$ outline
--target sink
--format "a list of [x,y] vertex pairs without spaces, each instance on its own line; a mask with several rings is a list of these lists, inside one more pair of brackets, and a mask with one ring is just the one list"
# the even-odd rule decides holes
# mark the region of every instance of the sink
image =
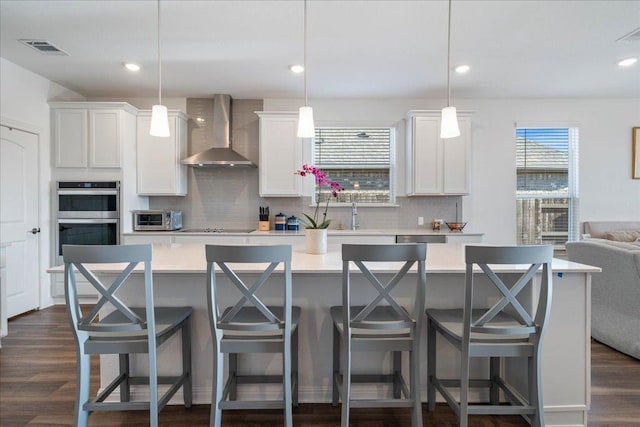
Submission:
[[239,229],[219,227],[215,227],[213,228],[203,228],[183,229],[179,230],[180,232],[191,233],[249,233],[255,231],[255,229]]

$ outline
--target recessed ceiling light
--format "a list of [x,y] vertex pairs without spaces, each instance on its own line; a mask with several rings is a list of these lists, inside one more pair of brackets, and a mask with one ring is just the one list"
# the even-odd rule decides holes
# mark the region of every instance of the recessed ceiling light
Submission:
[[626,67],[634,65],[637,61],[637,58],[633,57],[629,58],[628,58],[618,61],[618,65],[622,67]]
[[301,65],[290,65],[289,68],[292,72],[298,74],[303,72],[304,71],[304,67]]
[[468,65],[460,65],[455,68],[456,73],[463,74],[469,71],[470,70],[470,66]]
[[132,72],[136,72],[140,70],[141,69],[140,65],[133,63],[124,63],[123,66],[128,70]]

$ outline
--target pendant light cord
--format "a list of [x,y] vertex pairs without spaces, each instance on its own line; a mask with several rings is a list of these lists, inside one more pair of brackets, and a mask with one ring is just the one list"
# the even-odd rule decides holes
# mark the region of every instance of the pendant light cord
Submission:
[[161,95],[161,89],[162,75],[160,45],[160,0],[158,0],[157,3],[157,50],[158,72],[158,104],[162,106]]
[[448,41],[447,48],[447,106],[449,107],[451,104],[451,94],[450,75],[451,67],[450,58],[451,48],[450,50],[451,42],[451,12],[452,0],[449,0],[448,11],[448,38],[447,43]]
[[307,95],[307,0],[304,0],[304,9],[303,32],[303,56],[304,78],[304,100],[305,106],[308,106]]

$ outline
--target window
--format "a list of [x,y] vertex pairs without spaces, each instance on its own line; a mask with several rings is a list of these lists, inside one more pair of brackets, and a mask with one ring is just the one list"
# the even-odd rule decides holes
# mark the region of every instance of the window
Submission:
[[578,232],[578,128],[516,128],[517,208],[517,244],[553,244],[556,250],[564,250],[564,245],[567,240],[576,240]]
[[326,172],[331,180],[339,182],[344,190],[338,194],[337,203],[364,203],[391,204],[395,203],[394,184],[394,158],[393,139],[394,133],[392,128],[316,128],[316,132],[314,148],[314,164]]

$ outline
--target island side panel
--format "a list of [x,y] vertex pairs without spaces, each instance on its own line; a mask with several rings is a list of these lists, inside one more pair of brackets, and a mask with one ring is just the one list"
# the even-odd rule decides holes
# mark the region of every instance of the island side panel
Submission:
[[[565,420],[570,419],[572,425],[582,425],[589,395],[589,326],[587,273],[566,273],[554,285],[554,299],[550,324],[543,351],[545,400],[548,425],[566,425]],[[293,273],[293,303],[302,307],[300,326],[300,402],[330,402],[331,354],[332,325],[329,316],[329,307],[341,304],[341,278],[339,273]],[[194,373],[194,404],[207,404],[211,402],[212,356],[212,344],[206,302],[206,275],[202,273],[166,273],[154,275],[156,305],[174,306],[189,305],[194,307],[192,338],[192,357]],[[442,308],[462,307],[464,275],[459,273],[430,273],[427,278],[427,306]],[[438,373],[451,378],[458,374],[459,354],[445,341],[438,339]],[[179,339],[175,339],[161,348],[159,359],[162,374],[178,373],[180,363]],[[280,357],[273,355],[243,356],[239,363],[251,372],[260,372],[265,365],[268,372],[278,373],[281,368]],[[354,371],[362,371],[369,367],[390,369],[390,361],[381,356],[356,353],[354,357]],[[266,399],[278,397],[279,390],[261,387],[245,386],[245,397]],[[101,379],[103,386],[117,369],[116,357],[102,356]],[[375,292],[362,278],[355,274],[353,284],[357,299],[364,300]],[[426,400],[426,327],[423,327],[424,344],[421,350],[423,400]],[[413,290],[406,285],[397,297],[405,307],[412,307]],[[231,283],[221,277],[222,299],[231,303]],[[472,363],[472,376],[485,375],[487,370],[485,362]],[[146,372],[144,356],[136,356],[132,366],[135,371]],[[359,389],[361,398],[381,395],[376,387]],[[130,287],[124,289],[123,297],[142,305],[142,298],[134,297]],[[142,286],[142,275],[134,274],[130,285]],[[180,405],[183,398],[178,394],[171,402]],[[247,283],[257,278],[257,274],[247,275]],[[415,275],[409,274],[405,279],[415,283]],[[477,393],[471,396],[472,400],[482,397]],[[383,280],[389,280],[390,275],[383,275]],[[483,298],[489,301],[492,297],[488,295]]]

